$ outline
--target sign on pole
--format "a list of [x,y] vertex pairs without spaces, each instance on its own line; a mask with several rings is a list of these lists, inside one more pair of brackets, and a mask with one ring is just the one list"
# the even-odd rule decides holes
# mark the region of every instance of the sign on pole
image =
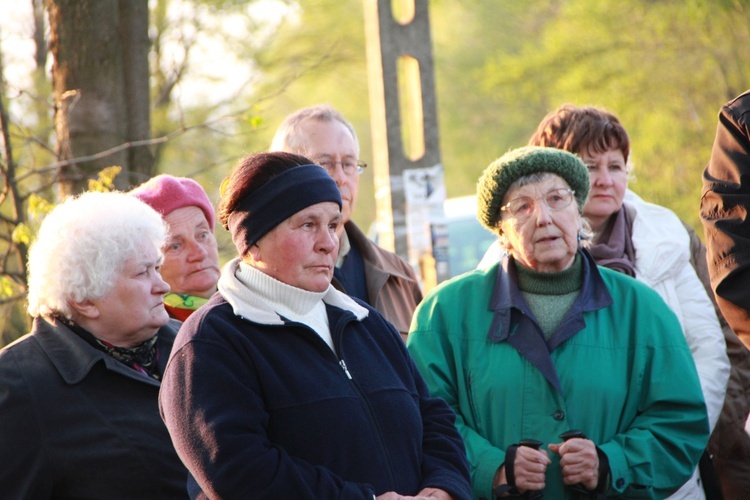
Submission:
[[449,277],[448,258],[448,241],[443,209],[445,190],[440,154],[432,52],[427,0],[394,2],[390,0],[364,0],[376,207],[381,245],[394,251],[412,264],[419,273],[426,289]]

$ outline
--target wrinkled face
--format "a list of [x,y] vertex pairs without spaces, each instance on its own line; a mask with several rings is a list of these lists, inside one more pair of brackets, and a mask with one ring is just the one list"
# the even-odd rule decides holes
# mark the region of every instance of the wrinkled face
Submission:
[[202,210],[194,206],[190,206],[175,210],[164,218],[169,227],[169,235],[164,247],[164,260],[161,271],[162,277],[171,286],[171,292],[209,298],[215,290],[220,273],[218,258],[218,248],[216,240]]
[[338,248],[339,241],[336,232],[342,222],[338,204],[331,202],[322,202],[303,209],[287,219],[261,238],[256,244],[251,247],[246,261],[266,274],[286,284],[312,292],[322,292],[327,289],[332,279]]
[[342,199],[342,225],[350,220],[356,206],[360,174],[355,170],[345,169],[346,164],[356,163],[358,159],[358,153],[354,139],[347,127],[338,121],[326,122],[309,119],[302,123],[300,127],[301,134],[305,137],[304,142],[305,147],[303,154],[312,161],[319,164],[325,163],[329,165],[327,171],[335,181],[340,191]]
[[522,186],[510,188],[503,199],[503,205],[523,197],[533,200],[533,209],[526,217],[520,213],[514,216],[506,211],[502,212],[500,226],[502,233],[501,238],[515,259],[525,266],[539,272],[558,272],[568,268],[572,263],[578,248],[578,231],[580,227],[580,217],[577,204],[574,199],[565,207],[553,210],[548,207],[544,200],[557,190],[570,190],[568,184],[559,176],[553,174],[546,176],[543,180]]
[[145,239],[140,246],[137,256],[126,260],[109,293],[99,299],[91,300],[95,313],[96,335],[100,338],[118,346],[133,347],[149,339],[170,320],[163,304],[164,295],[169,292],[169,286],[162,278],[159,272],[162,257],[156,248]]
[[590,151],[578,154],[589,169],[591,188],[587,201],[584,207],[584,215],[590,222],[593,230],[597,232],[603,229],[610,216],[621,208],[627,187],[628,181],[628,171],[623,154],[619,149],[610,149],[602,154]]

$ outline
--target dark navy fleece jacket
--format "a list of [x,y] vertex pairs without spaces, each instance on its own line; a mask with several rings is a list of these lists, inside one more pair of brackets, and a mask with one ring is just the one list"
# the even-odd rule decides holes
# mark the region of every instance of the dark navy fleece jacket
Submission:
[[389,491],[412,496],[427,486],[446,490],[458,499],[471,497],[467,460],[462,441],[454,425],[454,414],[442,399],[432,398],[396,330],[371,307],[367,316],[360,320],[351,312],[326,303],[335,352],[310,328],[299,323],[261,324],[236,316],[231,307],[218,292],[209,302],[190,317],[179,332],[162,384],[160,407],[178,453],[191,472],[191,496],[219,498],[369,499]]

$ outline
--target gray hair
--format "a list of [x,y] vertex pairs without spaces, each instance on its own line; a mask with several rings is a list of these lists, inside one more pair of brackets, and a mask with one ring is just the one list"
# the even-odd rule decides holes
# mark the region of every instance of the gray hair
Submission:
[[357,136],[354,128],[350,122],[346,120],[342,114],[330,105],[326,104],[321,104],[303,108],[287,116],[277,130],[270,147],[269,152],[279,151],[288,152],[305,156],[306,154],[306,144],[304,139],[301,134],[300,128],[302,123],[309,120],[324,122],[338,122],[342,124],[349,130],[353,137],[357,154],[358,156],[360,148]]
[[73,311],[69,303],[101,298],[109,292],[126,261],[137,256],[140,246],[145,242],[151,243],[159,252],[167,236],[167,227],[158,212],[135,197],[119,192],[88,192],[60,204],[47,215],[41,226],[36,240],[29,251],[28,312],[32,317],[61,315],[71,320]]

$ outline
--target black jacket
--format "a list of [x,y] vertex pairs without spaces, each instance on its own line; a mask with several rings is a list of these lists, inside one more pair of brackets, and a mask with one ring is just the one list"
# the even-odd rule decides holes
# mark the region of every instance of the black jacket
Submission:
[[[159,415],[157,400],[160,383],[130,368],[91,346],[63,324],[37,318],[30,333],[0,351],[0,487],[0,498],[18,499],[76,498],[81,499],[186,499],[187,472],[174,451],[167,431]],[[159,331],[160,366],[163,370],[171,350],[178,322],[171,322]]]

